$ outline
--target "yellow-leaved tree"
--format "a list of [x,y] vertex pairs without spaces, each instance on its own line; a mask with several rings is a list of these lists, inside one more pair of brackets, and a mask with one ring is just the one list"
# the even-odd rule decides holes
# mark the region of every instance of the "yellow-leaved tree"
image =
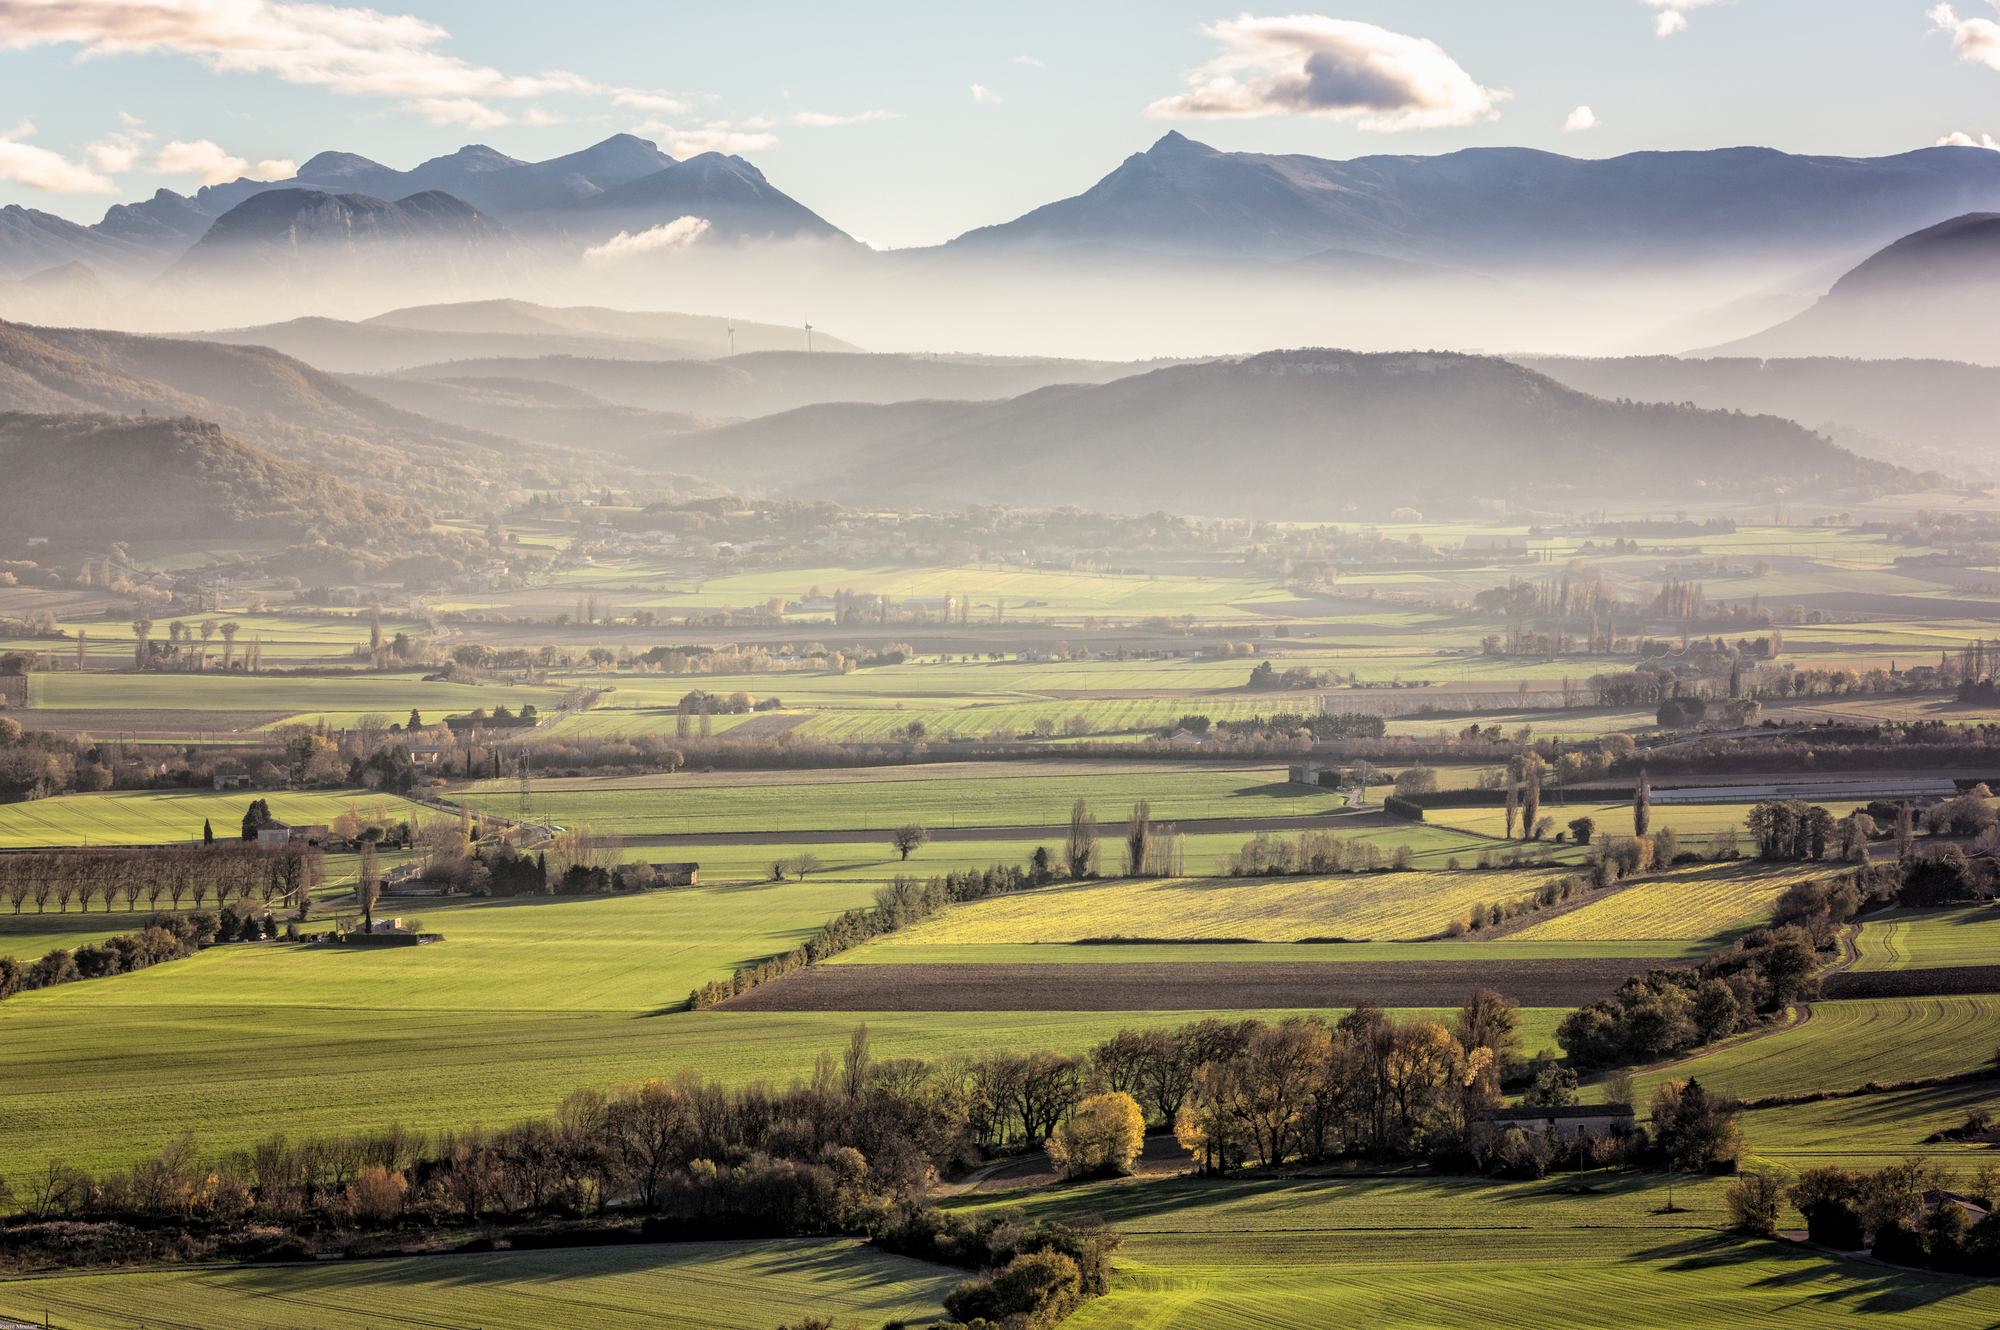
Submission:
[[1130,1173],[1143,1145],[1144,1115],[1133,1097],[1121,1091],[1093,1096],[1082,1102],[1071,1117],[1051,1135],[1044,1147],[1064,1178],[1085,1177],[1105,1172]]

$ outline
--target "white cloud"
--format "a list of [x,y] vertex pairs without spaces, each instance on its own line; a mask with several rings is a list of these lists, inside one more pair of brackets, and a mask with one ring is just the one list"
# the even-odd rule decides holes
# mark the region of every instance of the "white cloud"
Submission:
[[793,123],[809,127],[838,127],[879,120],[901,118],[900,113],[883,110],[876,110],[848,116],[839,116],[808,111],[796,113],[792,118]]
[[583,256],[586,261],[594,263],[614,262],[650,253],[686,248],[712,229],[708,219],[684,216],[671,222],[660,224],[635,235],[622,230],[609,240],[585,250]]
[[16,141],[36,133],[33,122],[24,119],[14,130],[0,132],[0,177],[42,192],[59,193],[118,193],[118,187],[113,181],[83,165],[71,162],[56,152]]
[[1686,11],[1706,7],[1721,0],[1641,0],[1645,4],[1658,12],[1655,18],[1655,32],[1657,37],[1664,38],[1685,30],[1689,24],[1685,16]]
[[203,185],[216,185],[246,176],[265,181],[288,179],[298,174],[296,164],[290,160],[270,159],[261,162],[253,169],[245,159],[230,154],[208,139],[192,142],[171,141],[161,149],[152,168],[159,173],[200,175]]
[[432,125],[458,125],[475,131],[513,123],[510,115],[477,99],[468,97],[426,97],[407,100],[402,104],[404,109],[424,115]]
[[1362,22],[1309,15],[1263,18],[1246,15],[1202,29],[1223,47],[1217,58],[1189,75],[1194,91],[1154,101],[1146,110],[1151,117],[1245,117],[1302,114],[1342,118],[1357,117],[1361,129],[1384,131],[1469,125],[1498,115],[1494,105],[1511,94],[1482,87],[1435,43]]
[[682,114],[690,109],[689,104],[683,99],[665,94],[638,90],[623,89],[615,91],[612,99],[615,105],[664,114]]
[[1601,123],[1588,105],[1579,105],[1566,118],[1563,125],[1564,132],[1582,132],[1596,127]]
[[1962,60],[1982,63],[2000,70],[2000,25],[1991,20],[1979,17],[1960,19],[1950,4],[1940,4],[1925,12],[1936,26],[1933,30],[1948,32]]
[[1041,69],[1046,67],[1043,61],[1026,55],[1013,57],[1011,63]]
[[2000,144],[1990,134],[1982,133],[1977,141],[1963,131],[1955,131],[1950,134],[1937,140],[1935,146],[1959,146],[1981,148],[2000,151]]
[[653,121],[636,127],[634,132],[658,134],[666,141],[668,154],[682,159],[710,151],[732,154],[765,150],[776,146],[778,140],[773,134],[758,132],[747,132],[725,121],[715,121],[696,129],[680,129],[669,124]]
[[983,104],[998,105],[1003,103],[1005,99],[1002,95],[982,85],[974,83],[971,87],[971,96],[975,102]]
[[85,150],[97,170],[107,173],[118,173],[131,170],[144,152],[144,141],[151,140],[154,136],[134,127],[141,123],[121,113],[121,118],[129,127],[133,127],[132,132],[112,132],[103,139],[86,145]]
[[0,0],[0,50],[71,44],[81,47],[84,58],[168,51],[194,57],[216,72],[267,73],[289,82],[322,87],[349,96],[390,98],[436,123],[485,128],[511,122],[512,116],[485,103],[518,101],[560,92],[610,98],[617,104],[670,113],[686,111],[686,101],[663,93],[608,87],[564,70],[516,76],[450,56],[437,49],[450,35],[443,27],[415,16],[284,0]]
[[118,115],[121,122],[129,128],[135,129],[144,125],[146,122],[121,110]]

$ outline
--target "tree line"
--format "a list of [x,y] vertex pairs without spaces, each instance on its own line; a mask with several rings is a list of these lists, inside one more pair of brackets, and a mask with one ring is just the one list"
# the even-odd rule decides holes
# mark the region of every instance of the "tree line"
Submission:
[[30,901],[43,914],[52,901],[63,914],[74,901],[86,915],[93,901],[101,901],[106,914],[121,900],[130,914],[142,899],[154,911],[164,898],[176,912],[189,899],[199,911],[212,896],[217,908],[254,897],[267,908],[303,907],[324,876],[323,854],[317,848],[300,845],[271,846],[223,842],[199,846],[134,849],[65,849],[0,855],[0,897],[19,915]]

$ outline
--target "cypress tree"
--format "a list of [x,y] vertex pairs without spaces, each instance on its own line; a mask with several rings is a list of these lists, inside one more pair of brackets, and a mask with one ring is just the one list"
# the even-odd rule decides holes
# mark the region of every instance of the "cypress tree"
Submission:
[[1650,823],[1650,783],[1646,771],[1642,768],[1635,796],[1633,817],[1634,835],[1642,837],[1647,835]]
[[205,818],[204,823],[203,842],[205,846],[214,844],[214,835],[211,821]]

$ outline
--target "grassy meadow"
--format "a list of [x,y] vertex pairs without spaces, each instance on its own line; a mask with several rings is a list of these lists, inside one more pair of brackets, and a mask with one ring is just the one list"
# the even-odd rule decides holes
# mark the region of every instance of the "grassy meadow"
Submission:
[[837,1323],[929,1318],[964,1272],[884,1253],[851,1239],[797,1239],[750,1243],[693,1243],[376,1261],[319,1267],[212,1268],[0,1281],[0,1317],[48,1316],[64,1330],[128,1330],[135,1325],[175,1330],[371,1330],[387,1325],[455,1327],[531,1326],[554,1330],[757,1330],[810,1313],[831,1315]]
[[424,815],[417,806],[401,798],[358,790],[349,792],[172,790],[168,789],[85,794],[0,805],[0,848],[88,845],[145,845],[202,842],[204,821],[211,825],[217,840],[240,838],[242,820],[253,799],[265,798],[275,819],[294,824],[329,824],[352,806],[367,815],[378,811],[398,822]]
[[1612,889],[1583,907],[1531,925],[1510,936],[1525,941],[1595,941],[1617,939],[1666,939],[1713,938],[1762,925],[1768,919],[1771,905],[1792,883],[1822,875],[1817,872],[1737,861],[1686,867],[1648,877],[1630,886]]

